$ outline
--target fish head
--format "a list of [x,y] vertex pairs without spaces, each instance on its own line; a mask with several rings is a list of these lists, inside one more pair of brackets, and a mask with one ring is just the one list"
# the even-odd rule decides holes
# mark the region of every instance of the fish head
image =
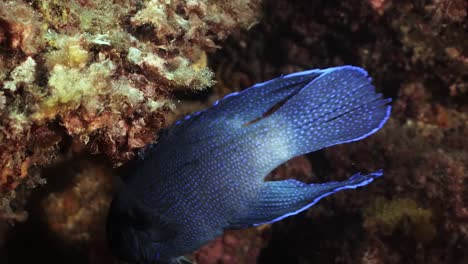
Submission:
[[112,253],[118,258],[125,261],[135,263],[163,263],[167,260],[171,259],[164,250],[166,241],[169,241],[170,237],[168,232],[153,213],[136,200],[131,198],[124,191],[116,196],[112,202],[108,215],[107,222],[107,239]]

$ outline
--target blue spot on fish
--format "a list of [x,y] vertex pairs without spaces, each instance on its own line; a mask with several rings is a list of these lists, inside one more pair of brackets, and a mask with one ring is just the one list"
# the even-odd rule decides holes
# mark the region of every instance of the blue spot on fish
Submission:
[[265,176],[279,165],[294,157],[334,145],[360,140],[376,132],[385,124],[391,113],[390,99],[386,99],[376,92],[366,71],[358,67],[344,66],[326,69],[316,69],[285,75],[253,86],[243,91],[231,94],[218,101],[211,107],[179,120],[162,134],[158,143],[146,148],[141,159],[135,160],[125,179],[125,186],[113,200],[108,217],[107,230],[110,247],[116,256],[126,261],[142,263],[177,263],[185,261],[181,256],[198,248],[221,234],[226,229],[242,228],[275,222],[305,210],[323,198],[342,190],[366,186],[384,173],[379,171],[365,175],[359,173],[344,181],[319,184],[307,184],[293,179],[270,182],[264,180]]

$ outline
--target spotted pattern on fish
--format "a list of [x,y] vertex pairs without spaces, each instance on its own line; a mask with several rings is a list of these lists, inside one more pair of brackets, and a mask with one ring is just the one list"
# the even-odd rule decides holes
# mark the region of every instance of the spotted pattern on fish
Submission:
[[230,94],[207,109],[188,116],[178,121],[163,134],[157,143],[151,146],[134,165],[125,178],[125,186],[113,201],[108,218],[108,237],[112,251],[118,257],[127,261],[142,263],[174,263],[180,260],[179,256],[189,253],[210,241],[227,229],[241,228],[275,222],[305,210],[323,198],[338,191],[365,186],[382,175],[382,171],[366,174],[356,174],[345,181],[316,184],[307,184],[293,179],[271,182],[265,181],[265,176],[279,165],[294,157],[330,146],[362,139],[378,131],[388,119],[391,111],[390,99],[385,99],[376,92],[366,71],[358,67],[344,66],[335,68],[310,70],[282,76],[266,82],[257,84],[243,91]]

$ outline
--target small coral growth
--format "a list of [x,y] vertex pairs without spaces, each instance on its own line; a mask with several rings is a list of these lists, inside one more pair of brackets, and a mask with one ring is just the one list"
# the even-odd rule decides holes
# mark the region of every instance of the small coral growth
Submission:
[[237,231],[226,231],[223,236],[216,239],[195,252],[193,255],[197,263],[209,264],[222,263],[229,264],[246,263],[244,264],[253,263],[257,263],[257,259],[260,252],[265,243],[263,236],[265,234],[270,230],[260,230],[260,228],[251,228]]
[[28,3],[21,1],[2,1],[0,4],[0,44],[7,47],[12,50],[19,50],[26,55],[31,55],[36,54],[42,50],[45,46],[45,42],[41,35],[44,34],[47,27],[41,20],[41,15],[34,10]]
[[436,231],[435,227],[432,223],[432,212],[428,209],[420,208],[416,202],[410,199],[400,198],[392,200],[388,200],[379,196],[370,206],[365,209],[365,217],[366,215],[365,226],[369,229],[378,229],[387,235],[391,235],[394,232],[401,226],[406,224],[404,232],[412,236],[419,241],[429,241],[433,239]]
[[105,220],[110,202],[112,198],[112,191],[113,187],[112,176],[113,176],[107,168],[88,162],[80,162],[81,171],[77,171],[75,175],[67,175],[73,177],[70,186],[62,191],[50,193],[41,203],[43,209],[44,219],[49,229],[64,241],[77,241],[82,242],[95,239],[102,231],[101,227],[105,225]]

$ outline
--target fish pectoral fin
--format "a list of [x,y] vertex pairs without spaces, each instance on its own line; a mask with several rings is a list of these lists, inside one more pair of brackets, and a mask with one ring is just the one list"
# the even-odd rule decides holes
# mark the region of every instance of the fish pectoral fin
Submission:
[[337,182],[331,182],[320,184],[307,184],[293,179],[278,181],[265,182],[257,200],[250,205],[246,211],[239,217],[230,221],[230,226],[226,229],[234,229],[276,222],[286,217],[297,214],[307,209],[316,203],[321,199],[342,190],[355,188],[367,185],[376,178],[382,175],[382,171],[378,171],[367,175],[357,174],[345,181]]
[[193,263],[190,259],[185,256],[181,256],[174,258],[171,260],[170,260],[168,264],[191,264]]

